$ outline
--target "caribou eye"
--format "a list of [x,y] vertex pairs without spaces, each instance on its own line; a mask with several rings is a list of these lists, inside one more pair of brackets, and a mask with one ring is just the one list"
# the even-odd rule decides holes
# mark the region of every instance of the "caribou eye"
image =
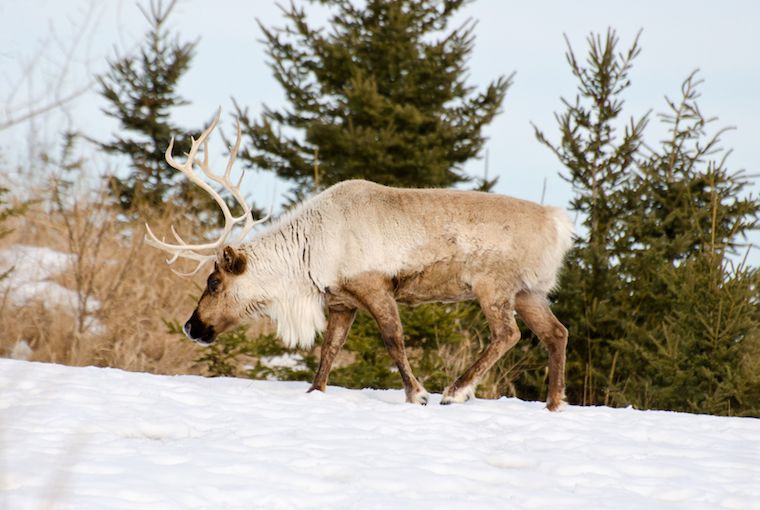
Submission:
[[221,282],[219,278],[214,276],[210,276],[208,279],[207,283],[208,289],[210,293],[215,293],[217,290]]

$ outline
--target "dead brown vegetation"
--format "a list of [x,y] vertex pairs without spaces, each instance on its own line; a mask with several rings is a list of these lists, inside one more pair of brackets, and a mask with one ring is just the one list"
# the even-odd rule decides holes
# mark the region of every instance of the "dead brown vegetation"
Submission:
[[[0,356],[10,357],[21,340],[28,343],[32,351],[30,360],[80,366],[90,365],[161,374],[208,374],[208,365],[196,362],[205,349],[175,333],[170,333],[164,321],[184,322],[190,314],[205,283],[206,272],[202,271],[191,279],[176,277],[165,264],[166,255],[143,243],[144,226],[141,221],[128,222],[117,209],[104,205],[109,202],[103,194],[86,194],[82,197],[62,196],[60,188],[53,187],[35,193],[37,199],[24,216],[9,219],[4,225],[14,231],[0,241],[0,251],[14,245],[40,246],[75,255],[73,263],[63,272],[53,277],[53,281],[75,292],[77,299],[73,309],[42,296],[19,307],[0,292]],[[468,340],[454,345],[443,344],[433,353],[450,381],[468,365],[487,344],[483,337],[465,335]],[[498,398],[514,377],[513,371],[519,364],[519,352],[496,365],[481,384],[477,395],[487,398]],[[149,219],[159,232],[167,232],[172,222],[184,233],[194,230],[187,217],[172,211],[158,218],[155,212],[146,211],[136,216]],[[334,362],[337,369],[355,362],[355,352],[341,351]],[[245,377],[246,367],[256,363],[250,356],[240,355],[234,373]],[[260,332],[271,332],[271,324],[261,324],[250,327],[248,337],[253,338]],[[410,358],[415,365],[422,365],[421,352],[411,347]],[[320,346],[316,345],[311,353],[319,356]],[[93,302],[100,305],[92,312]]]
[[[75,292],[77,297],[74,308],[47,301],[43,295],[18,307],[9,299],[0,300],[0,355],[8,356],[19,341],[26,341],[32,349],[31,360],[76,365],[94,365],[165,374],[202,373],[202,367],[194,361],[199,356],[199,348],[182,337],[169,333],[165,321],[183,321],[192,309],[202,276],[194,280],[177,278],[165,266],[162,254],[144,245],[141,224],[124,222],[116,210],[103,205],[102,195],[67,204],[53,192],[52,197],[38,202],[22,217],[7,222],[14,231],[0,242],[0,250],[14,244],[45,247],[76,255],[68,270],[54,277],[55,282]],[[167,215],[162,218],[151,218],[155,224],[168,227],[172,219]],[[99,304],[93,312],[93,302]]]

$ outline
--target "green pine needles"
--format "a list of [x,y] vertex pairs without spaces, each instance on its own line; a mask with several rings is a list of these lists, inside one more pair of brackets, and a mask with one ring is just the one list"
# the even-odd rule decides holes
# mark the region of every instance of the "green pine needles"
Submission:
[[[348,0],[321,1],[334,9],[328,29],[318,30],[309,25],[305,11],[292,4],[283,11],[288,23],[281,29],[261,26],[274,75],[284,90],[290,106],[280,110],[266,108],[260,118],[252,119],[245,108],[237,106],[249,145],[240,157],[257,167],[271,170],[294,183],[296,193],[307,193],[317,188],[352,178],[362,178],[389,185],[412,187],[445,187],[471,180],[462,170],[463,163],[479,154],[485,141],[482,130],[499,111],[511,78],[499,77],[481,92],[465,82],[467,60],[474,47],[473,22],[449,30],[450,17],[463,6],[464,1],[398,1],[370,0],[361,9]],[[319,171],[315,180],[315,162]]]
[[647,147],[642,139],[649,115],[626,123],[621,135],[617,134],[632,61],[639,53],[638,35],[628,52],[617,53],[618,37],[610,29],[604,38],[592,34],[585,66],[580,64],[568,44],[568,61],[579,84],[576,101],[562,100],[567,110],[557,116],[561,142],[554,145],[536,128],[537,139],[549,147],[565,167],[563,174],[576,192],[570,207],[582,217],[582,230],[570,255],[557,293],[555,311],[572,333],[568,349],[568,392],[570,401],[586,404],[633,405],[638,407],[724,414],[760,415],[760,376],[757,370],[760,335],[757,270],[746,265],[740,248],[748,231],[757,227],[760,211],[760,200],[745,191],[750,182],[741,172],[731,172],[726,165],[727,152],[719,146],[723,128],[711,134],[707,131],[713,119],[704,117],[697,104],[699,80],[694,72],[685,79],[678,100],[666,99],[666,111],[658,116],[670,135],[656,147]]
[[108,142],[98,142],[99,146],[107,153],[124,156],[129,160],[129,170],[125,177],[113,176],[108,179],[112,193],[121,207],[128,211],[143,205],[162,211],[167,197],[172,195],[191,205],[198,194],[179,173],[164,162],[164,152],[170,138],[175,137],[175,152],[182,153],[190,149],[189,136],[176,136],[189,131],[172,123],[169,116],[173,108],[189,103],[177,93],[179,81],[189,68],[198,42],[181,42],[168,31],[167,22],[177,0],[173,0],[166,6],[159,0],[151,3],[148,10],[140,7],[150,27],[137,54],[124,56],[109,62],[109,72],[98,78],[101,93],[108,103],[105,114],[119,121],[121,131]]

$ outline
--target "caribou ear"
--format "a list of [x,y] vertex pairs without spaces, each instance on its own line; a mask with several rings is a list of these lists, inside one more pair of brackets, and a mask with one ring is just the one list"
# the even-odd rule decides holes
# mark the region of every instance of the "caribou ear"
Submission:
[[222,253],[220,264],[221,269],[226,272],[231,274],[238,275],[244,272],[246,267],[246,259],[244,255],[240,253],[230,246],[225,246]]

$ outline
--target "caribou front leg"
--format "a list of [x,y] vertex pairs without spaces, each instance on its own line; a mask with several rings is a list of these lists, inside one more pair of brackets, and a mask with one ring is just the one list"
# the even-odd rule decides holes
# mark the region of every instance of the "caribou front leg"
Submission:
[[414,375],[405,352],[403,337],[403,330],[399,315],[398,308],[392,293],[392,286],[390,280],[382,275],[372,273],[352,280],[346,287],[374,318],[380,329],[382,338],[389,353],[397,367],[405,388],[406,402],[411,403],[426,405],[429,399],[428,393]]
[[335,358],[342,348],[344,344],[356,314],[356,309],[340,306],[328,307],[328,321],[327,328],[321,348],[320,363],[315,379],[308,392],[316,390],[324,392],[325,390],[330,371]]

